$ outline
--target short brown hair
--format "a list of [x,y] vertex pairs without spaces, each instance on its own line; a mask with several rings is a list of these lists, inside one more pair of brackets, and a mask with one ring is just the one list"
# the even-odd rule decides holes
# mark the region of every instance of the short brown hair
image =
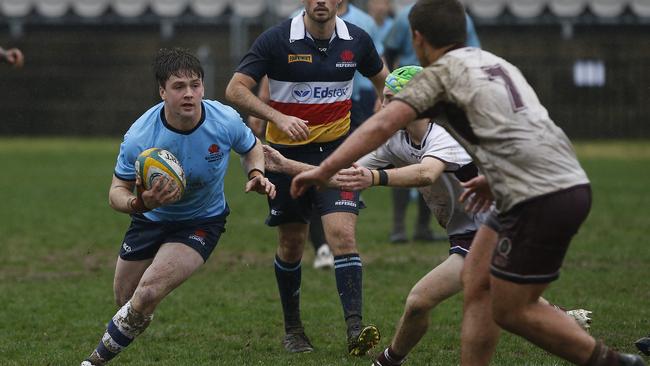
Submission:
[[467,34],[466,27],[466,17],[463,5],[457,0],[418,0],[409,12],[409,21],[412,31],[418,30],[423,36],[433,47],[438,48],[450,45],[463,45],[466,41]]
[[164,88],[167,80],[173,75],[178,77],[183,76],[193,77],[195,76],[203,80],[204,76],[204,71],[198,58],[192,54],[189,50],[181,48],[175,48],[169,49],[163,48],[158,51],[153,63],[153,70],[157,81],[160,86]]

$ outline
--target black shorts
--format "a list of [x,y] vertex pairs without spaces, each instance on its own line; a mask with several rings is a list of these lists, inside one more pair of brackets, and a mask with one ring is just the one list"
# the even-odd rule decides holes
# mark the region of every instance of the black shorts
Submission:
[[464,257],[468,254],[473,240],[476,234],[476,230],[468,233],[462,234],[450,235],[449,237],[450,247],[449,254],[458,254]]
[[[267,172],[266,176],[276,187],[276,197],[268,200],[270,212],[265,224],[275,226],[288,223],[308,223],[313,209],[317,210],[320,216],[335,212],[349,212],[357,215],[359,211],[359,192],[352,192],[335,189],[329,189],[317,190],[314,186],[297,199],[292,198],[289,193],[292,177],[280,173]],[[307,145],[295,147],[289,147],[282,145],[271,145],[287,158],[316,166],[328,157],[341,143],[343,138],[335,141],[326,143],[312,143]]]
[[499,215],[499,239],[492,258],[491,272],[494,276],[511,282],[528,284],[535,283],[549,283],[559,278],[559,271],[571,240],[589,213],[591,202],[591,189],[589,185],[579,185],[567,189],[537,197],[518,204],[508,211]]
[[208,218],[178,221],[150,221],[142,215],[132,215],[131,224],[125,235],[119,254],[121,259],[129,261],[135,261],[153,258],[162,244],[174,242],[185,244],[198,252],[206,262],[216,246],[221,234],[225,231],[226,217],[230,211],[226,210],[222,215]]

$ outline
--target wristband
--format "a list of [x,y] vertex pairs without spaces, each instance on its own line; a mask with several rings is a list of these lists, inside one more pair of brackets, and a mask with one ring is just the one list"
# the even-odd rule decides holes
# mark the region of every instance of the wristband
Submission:
[[370,173],[371,177],[371,186],[373,186],[377,183],[374,182],[376,181],[375,177],[375,173],[377,173],[377,171],[376,170],[368,169]]
[[252,168],[248,173],[248,180],[252,180],[256,175],[251,176],[251,172],[252,173],[256,171],[259,172],[262,177],[264,177],[264,172],[261,170],[257,168]]
[[135,196],[137,197],[135,197],[129,201],[129,205],[133,212],[134,213],[143,213],[149,211],[150,211],[150,209],[146,207],[145,203],[141,197]]
[[379,177],[378,181],[378,185],[380,185],[384,186],[388,184],[388,176],[386,171],[382,169],[379,169],[378,172],[378,177]]

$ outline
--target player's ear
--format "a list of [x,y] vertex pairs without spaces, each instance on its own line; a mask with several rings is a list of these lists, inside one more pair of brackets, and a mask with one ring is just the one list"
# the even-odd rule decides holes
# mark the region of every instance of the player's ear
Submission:
[[160,96],[163,101],[166,99],[166,94],[165,89],[161,86],[159,86],[159,92]]
[[412,33],[412,41],[413,45],[416,45],[421,46],[424,39],[423,35],[417,30],[413,30]]

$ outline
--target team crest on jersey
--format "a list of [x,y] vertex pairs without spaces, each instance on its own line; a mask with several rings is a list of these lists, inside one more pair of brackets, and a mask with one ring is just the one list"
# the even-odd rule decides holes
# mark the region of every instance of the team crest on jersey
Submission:
[[357,203],[355,199],[355,195],[354,192],[348,191],[340,191],[340,199],[335,202],[336,207],[337,206],[346,206],[357,207]]
[[217,144],[211,144],[208,148],[208,154],[209,155],[205,156],[205,160],[209,162],[213,162],[221,160],[223,157],[223,152],[222,152]]
[[289,54],[288,57],[288,63],[301,62],[312,63],[312,55],[310,54]]
[[356,67],[357,63],[354,61],[355,55],[351,50],[345,50],[339,55],[340,61],[336,63],[336,67],[339,68]]
[[298,83],[293,86],[292,93],[292,97],[299,102],[303,102],[307,100],[310,96],[312,92],[311,86],[309,84],[303,83]]

